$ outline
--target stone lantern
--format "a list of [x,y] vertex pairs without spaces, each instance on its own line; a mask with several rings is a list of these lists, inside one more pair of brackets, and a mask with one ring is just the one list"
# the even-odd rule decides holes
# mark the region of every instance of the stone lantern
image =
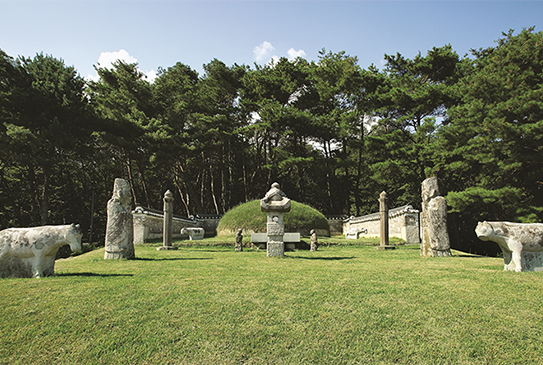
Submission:
[[284,243],[283,239],[284,235],[284,223],[283,214],[290,211],[291,207],[291,202],[280,189],[280,185],[276,182],[272,184],[271,188],[260,202],[261,212],[267,212],[267,256],[284,256]]

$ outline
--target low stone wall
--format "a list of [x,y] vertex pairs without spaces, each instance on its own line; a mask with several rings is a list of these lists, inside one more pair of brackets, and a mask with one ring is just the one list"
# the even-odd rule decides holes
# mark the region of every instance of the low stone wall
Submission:
[[[420,224],[419,211],[414,209],[409,205],[389,210],[389,237],[395,237],[403,239],[408,244],[420,244]],[[355,239],[362,237],[380,237],[380,213],[374,213],[368,215],[357,217],[351,217],[343,221],[343,231],[346,238]]]
[[344,222],[348,217],[344,215],[339,215],[337,216],[326,216],[326,218],[329,224],[330,228],[329,235],[332,236],[338,236],[343,235],[343,230]]
[[[162,239],[163,235],[163,212],[142,207],[138,207],[132,213],[133,218],[134,240],[134,244],[140,244],[153,240]],[[216,235],[216,229],[221,216],[208,215],[210,216],[199,215],[190,218],[182,217],[174,215],[172,223],[173,231],[172,238],[190,239],[188,235],[180,233],[183,228],[194,227],[204,228],[205,232],[205,236],[212,236]]]

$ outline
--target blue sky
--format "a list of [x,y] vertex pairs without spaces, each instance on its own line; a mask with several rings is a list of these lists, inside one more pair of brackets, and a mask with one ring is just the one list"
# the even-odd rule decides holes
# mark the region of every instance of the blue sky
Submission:
[[308,1],[249,1],[198,1],[176,0],[161,1],[49,0],[0,0],[0,48],[10,56],[33,56],[40,51],[64,59],[65,63],[75,67],[82,76],[89,77],[96,74],[93,68],[100,60],[102,66],[117,56],[138,63],[141,70],[152,76],[159,66],[166,68],[179,61],[202,73],[202,65],[216,58],[228,64],[266,64],[273,56],[286,57],[300,55],[309,60],[316,60],[320,49],[335,52],[343,51],[352,56],[357,56],[361,67],[366,68],[372,63],[381,68],[384,54],[400,53],[412,59],[419,51],[424,55],[429,49],[449,44],[462,56],[472,48],[493,46],[502,33],[512,29],[517,33],[524,28],[535,26],[537,31],[543,31],[543,1]]

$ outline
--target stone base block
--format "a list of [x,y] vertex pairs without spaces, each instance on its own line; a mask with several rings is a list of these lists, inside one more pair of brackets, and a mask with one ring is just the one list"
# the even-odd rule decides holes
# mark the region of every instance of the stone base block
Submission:
[[178,247],[176,246],[159,246],[161,247],[157,247],[157,251],[168,250],[178,250]]
[[382,250],[391,250],[396,248],[396,246],[390,245],[380,245],[375,247],[377,248],[375,249]]
[[450,249],[444,250],[433,250],[432,248],[431,252],[433,257],[445,257],[452,256]]
[[104,255],[104,259],[130,259],[134,259],[135,257],[134,253],[132,252],[122,252],[124,251],[116,252],[110,252],[106,251]]
[[280,242],[272,241],[267,243],[267,256],[270,257],[283,257],[284,255],[284,242]]

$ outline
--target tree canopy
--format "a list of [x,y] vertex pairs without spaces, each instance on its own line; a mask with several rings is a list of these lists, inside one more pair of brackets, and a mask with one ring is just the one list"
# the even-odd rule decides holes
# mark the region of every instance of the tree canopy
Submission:
[[0,227],[79,222],[89,234],[91,215],[95,223],[95,239],[103,236],[106,202],[111,194],[114,177],[129,179],[135,203],[160,210],[165,190],[175,191],[176,213],[188,216],[197,213],[222,214],[242,203],[261,198],[273,181],[278,181],[291,199],[310,205],[327,215],[359,215],[377,211],[379,192],[387,190],[390,206],[410,204],[420,208],[420,184],[426,177],[437,176],[450,208],[452,246],[467,250],[479,250],[473,231],[478,220],[542,221],[543,215],[543,35],[532,28],[503,34],[494,47],[475,50],[468,56],[459,57],[451,45],[435,47],[410,59],[400,54],[384,56],[383,70],[373,66],[363,70],[354,56],[322,50],[316,61],[280,59],[264,66],[227,65],[216,58],[204,66],[202,75],[181,62],[159,71],[156,80],[151,84],[136,65],[118,61],[110,68],[97,67],[98,81],[86,81],[62,60],[39,52],[34,58],[14,58],[0,51]]

